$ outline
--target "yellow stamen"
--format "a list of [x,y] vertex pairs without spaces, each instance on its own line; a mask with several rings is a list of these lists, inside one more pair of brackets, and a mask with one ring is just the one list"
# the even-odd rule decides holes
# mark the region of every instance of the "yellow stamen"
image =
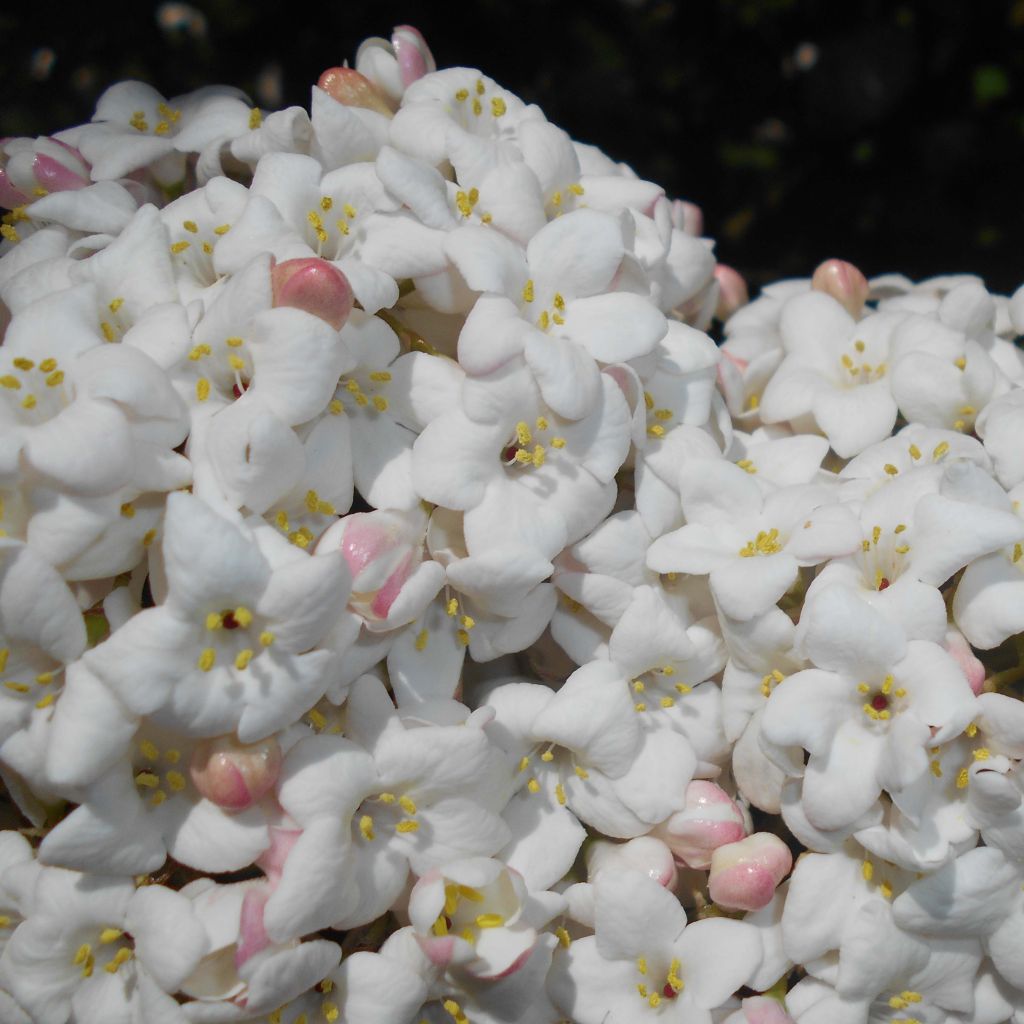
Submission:
[[214,665],[216,660],[216,651],[212,648],[204,648],[197,661],[197,667],[204,672],[210,671]]

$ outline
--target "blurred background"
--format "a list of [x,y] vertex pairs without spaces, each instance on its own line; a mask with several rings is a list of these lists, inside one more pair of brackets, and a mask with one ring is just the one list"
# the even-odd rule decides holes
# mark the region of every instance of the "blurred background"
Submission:
[[543,111],[577,139],[593,143],[704,210],[706,233],[718,239],[718,258],[737,267],[755,286],[783,276],[806,275],[824,258],[835,256],[856,262],[869,275],[897,269],[913,277],[965,270],[981,274],[992,289],[1011,293],[1024,279],[1024,0],[923,0],[903,3],[886,0],[479,0],[460,4],[375,1],[304,7],[230,0],[197,0],[192,4],[93,0],[57,17],[44,5],[6,5],[0,17],[6,55],[0,66],[0,135],[41,134],[87,120],[102,89],[121,78],[142,78],[170,96],[213,82],[242,86],[263,108],[308,103],[310,85],[324,68],[351,60],[366,35],[389,35],[393,25],[411,22],[425,34],[440,66],[474,65]]

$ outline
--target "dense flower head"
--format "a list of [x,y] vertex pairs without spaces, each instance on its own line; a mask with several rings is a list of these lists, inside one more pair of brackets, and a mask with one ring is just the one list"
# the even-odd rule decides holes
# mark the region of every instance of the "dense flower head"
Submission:
[[280,1024],[637,1024],[995,1024],[1024,1021],[1024,458],[1024,289],[1006,299],[966,274],[916,282],[831,259],[750,299],[740,274],[717,261],[700,212],[567,132],[475,67],[440,69],[419,31],[402,25],[318,77],[308,107],[265,112],[229,86],[168,98],[140,81],[112,85],[89,122],[43,138],[0,142],[0,773],[7,797],[0,836],[0,1019],[23,1024],[242,1022]]

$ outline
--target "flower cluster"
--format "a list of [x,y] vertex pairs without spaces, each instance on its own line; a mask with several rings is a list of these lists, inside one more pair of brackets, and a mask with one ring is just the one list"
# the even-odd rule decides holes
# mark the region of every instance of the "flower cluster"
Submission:
[[994,1024],[1024,1021],[1024,710],[1019,685],[1024,675],[1024,354],[1024,296],[991,296],[975,277],[873,279],[837,259],[748,303],[743,283],[701,236],[701,213],[549,122],[543,114],[473,68],[438,69],[421,35],[405,25],[319,77],[308,107],[265,113],[229,87],[168,99],[138,81],[110,87],[90,122],[47,138],[0,142],[0,326],[0,776],[27,826],[0,833],[0,1017],[18,1024],[265,1022],[272,1024],[635,1024]]

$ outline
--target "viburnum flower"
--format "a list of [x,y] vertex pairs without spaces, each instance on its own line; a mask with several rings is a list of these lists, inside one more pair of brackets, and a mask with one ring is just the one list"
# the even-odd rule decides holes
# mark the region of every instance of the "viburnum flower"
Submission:
[[265,907],[268,935],[282,939],[328,925],[351,927],[371,921],[394,903],[412,868],[420,874],[452,858],[493,854],[505,844],[509,832],[497,814],[507,797],[508,784],[496,750],[480,725],[403,724],[381,683],[369,675],[357,681],[348,697],[347,739],[322,734],[299,742],[285,759],[278,796],[281,805],[303,830],[288,854],[280,882]]
[[86,657],[90,668],[135,714],[156,715],[155,720],[197,736],[213,736],[236,730],[242,742],[260,739],[296,719],[323,695],[330,680],[324,674],[331,655],[317,647],[341,613],[348,595],[349,575],[339,554],[327,553],[311,557],[282,542],[286,550],[270,562],[243,529],[221,518],[198,498],[176,493],[169,497],[162,549],[169,590],[164,604],[140,612]]
[[907,639],[899,625],[883,616],[846,587],[835,585],[822,590],[804,611],[801,621],[802,647],[815,667],[790,675],[772,689],[762,720],[762,735],[771,745],[803,747],[810,755],[803,777],[802,803],[809,820],[819,828],[838,829],[848,825],[873,806],[883,789],[914,815],[912,784],[930,769],[926,748],[958,735],[976,715],[975,698],[959,666],[943,648],[931,642]]
[[94,1024],[115,1018],[185,1022],[179,1004],[170,996],[199,962],[207,949],[206,937],[185,896],[157,884],[137,889],[130,879],[102,878],[48,867],[39,872],[32,896],[30,913],[9,940],[2,959],[3,976],[16,1000],[28,1010],[33,1020],[60,1023],[71,1020]]
[[717,1008],[753,975],[760,963],[763,949],[756,930],[745,923],[718,918],[687,924],[686,914],[674,895],[645,875],[632,871],[601,873],[595,881],[595,935],[573,940],[565,950],[559,950],[547,985],[552,999],[561,1010],[580,1024],[622,1024],[650,1020],[708,1022]]
[[459,338],[459,363],[472,375],[486,375],[521,355],[535,378],[545,403],[556,413],[574,421],[590,412],[598,398],[599,380],[597,363],[619,363],[650,353],[667,330],[665,318],[648,300],[632,292],[610,290],[627,254],[627,240],[621,222],[611,215],[580,209],[548,224],[530,239],[525,251],[494,231],[475,226],[463,227],[446,238],[446,250],[472,289],[487,293],[475,305]]
[[647,566],[658,572],[710,573],[711,590],[725,615],[746,621],[768,610],[794,584],[800,566],[817,564],[833,556],[850,553],[860,542],[859,531],[848,509],[835,502],[833,494],[823,485],[787,486],[765,495],[747,472],[731,463],[695,458],[683,464],[679,472],[680,501],[687,521],[685,526],[656,540],[648,551]]

